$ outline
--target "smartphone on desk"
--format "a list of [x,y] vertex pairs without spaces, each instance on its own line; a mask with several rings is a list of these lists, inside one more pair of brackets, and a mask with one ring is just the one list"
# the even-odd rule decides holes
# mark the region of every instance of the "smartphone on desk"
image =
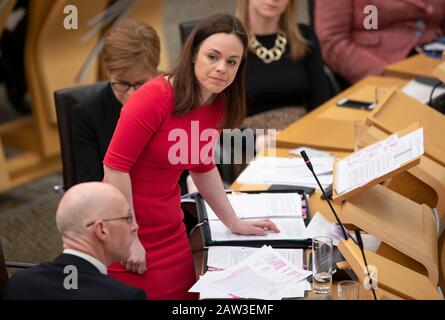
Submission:
[[362,101],[354,100],[347,98],[343,98],[338,100],[337,99],[336,105],[340,107],[346,107],[364,110],[373,110],[375,106],[375,103],[368,102]]

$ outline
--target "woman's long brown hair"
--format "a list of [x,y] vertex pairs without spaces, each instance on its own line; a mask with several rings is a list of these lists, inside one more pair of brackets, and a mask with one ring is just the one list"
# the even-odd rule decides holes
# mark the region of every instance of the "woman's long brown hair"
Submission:
[[200,86],[194,72],[194,66],[193,61],[203,41],[213,34],[221,33],[232,34],[236,35],[242,42],[244,50],[240,65],[234,80],[224,91],[220,93],[220,98],[224,99],[226,106],[225,116],[221,124],[219,124],[220,128],[235,128],[239,126],[245,117],[245,96],[244,83],[245,64],[247,52],[248,38],[241,22],[236,18],[232,16],[224,14],[219,14],[208,17],[197,24],[187,39],[182,50],[177,63],[167,74],[169,78],[173,78],[173,86],[175,94],[175,98],[174,115],[184,115],[200,105]]

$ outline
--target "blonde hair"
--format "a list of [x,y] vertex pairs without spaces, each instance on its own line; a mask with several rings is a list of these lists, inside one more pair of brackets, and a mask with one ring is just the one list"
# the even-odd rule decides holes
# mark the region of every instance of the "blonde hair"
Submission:
[[160,59],[160,40],[155,30],[150,26],[142,22],[128,19],[124,20],[108,31],[104,38],[104,44],[102,60],[104,68],[107,72],[118,72],[130,70],[136,68],[142,69],[145,68],[152,73],[156,74]]
[[[296,20],[298,9],[298,4],[297,0],[289,0],[289,2],[279,21],[279,28],[286,34],[290,48],[289,53],[289,57],[293,60],[297,60],[306,54],[308,47],[308,42],[302,35],[298,27]],[[244,25],[250,36],[252,33],[249,20],[249,8],[248,10],[249,0],[238,0],[236,15]],[[253,51],[253,50],[249,42],[249,50]]]

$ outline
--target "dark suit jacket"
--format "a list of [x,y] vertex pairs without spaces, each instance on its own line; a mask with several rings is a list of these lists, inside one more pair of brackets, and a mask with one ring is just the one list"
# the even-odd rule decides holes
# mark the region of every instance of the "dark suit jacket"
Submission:
[[[9,282],[6,291],[5,298],[11,300],[119,300],[142,300],[147,298],[143,290],[129,286],[99,272],[97,268],[89,262],[79,257],[68,254],[62,254],[52,262],[42,264],[33,268],[18,271],[14,273]],[[78,283],[77,281],[78,290],[71,289],[67,290],[64,285],[65,279],[72,276],[73,272],[64,273],[65,266],[73,266],[77,267]],[[72,281],[65,281],[72,284]]]
[[[111,85],[109,83],[105,88],[89,98],[73,106],[72,113],[72,131],[73,147],[76,171],[76,183],[95,181],[102,181],[104,176],[103,165],[103,160],[111,140],[119,118],[122,105],[117,99],[113,93]],[[188,172],[184,172],[181,176],[179,182],[182,195],[187,193],[186,180]]]
[[119,118],[122,105],[115,96],[110,84],[95,95],[75,105],[72,110],[73,146],[75,161],[77,182],[102,181],[103,177],[103,160]]

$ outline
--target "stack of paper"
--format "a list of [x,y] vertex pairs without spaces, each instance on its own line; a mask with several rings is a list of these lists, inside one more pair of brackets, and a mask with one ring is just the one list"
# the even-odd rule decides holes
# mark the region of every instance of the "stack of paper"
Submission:
[[226,227],[218,218],[210,206],[205,201],[205,205],[212,241],[249,241],[260,240],[264,241],[271,240],[303,240],[305,228],[304,220],[305,216],[302,210],[302,203],[301,196],[297,193],[261,193],[255,194],[238,193],[228,195],[228,198],[237,216],[241,219],[268,219],[277,225],[280,230],[280,234],[270,230],[266,236],[249,236],[234,234],[229,231]]
[[222,271],[207,272],[189,291],[202,293],[202,295],[211,296],[238,298],[249,298],[273,300],[277,300],[288,297],[303,297],[307,284],[305,280],[312,272],[299,268],[291,263],[275,250],[270,247],[264,246],[259,250],[252,254],[241,262]]
[[337,162],[336,170],[335,189],[337,194],[341,194],[361,186],[398,168],[403,164],[420,156],[424,153],[423,140],[423,128],[420,128],[402,137],[395,134],[386,139],[365,148]]
[[[212,246],[208,248],[207,259],[207,264],[208,270],[222,270],[228,268],[237,264],[241,262],[259,250],[259,248],[246,247],[230,246]],[[275,250],[294,265],[299,268],[303,268],[303,249],[275,249]]]
[[[236,181],[241,184],[264,184],[269,185],[273,184],[292,185],[318,188],[317,183],[302,158],[268,157],[261,157],[251,162],[247,168],[241,174]],[[334,159],[329,157],[319,157],[311,159],[313,167],[319,178],[321,184],[325,187],[329,186],[332,182],[332,175]]]

